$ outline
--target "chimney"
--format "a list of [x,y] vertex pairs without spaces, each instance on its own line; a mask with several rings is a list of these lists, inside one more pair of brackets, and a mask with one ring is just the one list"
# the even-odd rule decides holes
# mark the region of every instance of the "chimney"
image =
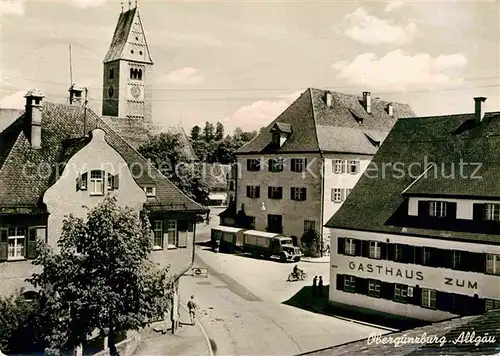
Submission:
[[482,122],[485,114],[484,109],[484,102],[485,102],[487,98],[485,97],[476,97],[474,98],[475,104],[475,122],[479,124]]
[[26,108],[25,112],[26,124],[29,129],[29,138],[31,145],[33,149],[39,149],[41,146],[41,135],[42,113],[42,100],[45,96],[39,89],[33,89],[28,91],[24,97],[26,98]]
[[390,117],[393,117],[394,115],[393,104],[391,103],[390,102],[387,106],[387,112]]
[[83,98],[82,94],[84,90],[83,88],[78,87],[74,84],[73,83],[69,89],[68,88],[69,94],[69,102],[71,105],[76,104],[83,104]]
[[330,92],[326,92],[325,100],[326,102],[327,107],[331,108],[332,106],[332,94]]
[[371,114],[371,93],[369,92],[363,92],[363,101],[364,107],[367,113]]

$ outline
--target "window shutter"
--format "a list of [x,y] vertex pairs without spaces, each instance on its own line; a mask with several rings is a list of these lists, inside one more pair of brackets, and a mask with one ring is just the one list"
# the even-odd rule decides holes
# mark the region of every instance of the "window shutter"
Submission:
[[484,220],[485,218],[485,204],[479,204],[475,203],[474,205],[473,203],[473,220],[480,221]]
[[338,238],[338,243],[337,254],[343,255],[344,254],[345,238],[339,237]]
[[387,299],[392,300],[394,295],[394,286],[392,283],[382,282],[381,281],[380,293],[380,297],[384,299]]
[[356,293],[361,294],[367,294],[368,286],[368,280],[365,278],[356,277],[355,282],[355,289]]
[[337,290],[343,290],[344,280],[344,275],[340,274],[337,274],[336,277],[336,284]]
[[37,230],[35,227],[31,227],[28,229],[28,233],[26,245],[26,254],[25,258],[32,259],[36,258],[36,254],[37,236]]
[[302,190],[302,200],[304,200],[304,202],[307,198],[307,189],[305,188],[301,188]]
[[279,199],[282,199],[283,195],[283,189],[284,188],[280,187],[278,189],[278,195]]
[[446,217],[449,219],[456,219],[457,207],[457,203],[455,202],[447,202],[446,207]]
[[292,186],[290,189],[290,198],[291,200],[295,200],[294,193],[294,189]]
[[361,256],[365,257],[369,257],[369,241],[362,241]]
[[342,163],[341,168],[342,166],[341,172],[344,173],[346,172],[346,167],[347,161],[343,160],[342,159]]
[[80,174],[76,179],[76,191],[79,191],[81,189],[82,183],[82,177]]
[[387,245],[389,244],[385,243],[380,243],[381,249],[380,248],[381,253],[380,257],[382,258],[380,259],[386,260],[387,258]]
[[6,228],[0,228],[0,261],[6,261],[8,256],[8,229]]
[[271,172],[273,171],[273,159],[269,159],[268,162],[268,171]]
[[361,240],[354,240],[355,248],[355,256],[361,256],[362,246]]
[[418,216],[429,216],[429,202],[427,201],[419,201],[418,204]]
[[260,198],[260,186],[256,186],[256,198]]
[[423,263],[423,247],[415,247],[414,253],[415,255],[415,264],[422,265]]
[[356,173],[360,173],[360,161],[356,161]]
[[331,201],[334,201],[334,188],[331,188]]
[[306,158],[304,159],[303,160],[302,172],[305,172],[306,170],[307,164],[307,160]]
[[291,171],[294,172],[296,171],[296,159],[291,159]]
[[88,173],[83,173],[81,176],[81,182],[80,189],[83,190],[87,190],[88,184]]
[[268,198],[272,198],[272,187],[268,187]]
[[341,197],[341,201],[344,201],[345,199],[345,189],[343,188],[340,189]]
[[249,197],[250,197],[250,186],[246,186],[246,196]]
[[414,288],[413,286],[413,297],[409,298],[409,300],[410,304],[419,305],[421,305],[421,300],[422,290],[419,286],[415,286]]
[[113,176],[113,183],[112,181],[113,185],[113,189],[118,189],[119,187],[119,175],[117,174]]
[[387,244],[387,257],[386,259],[393,261],[395,260],[395,245],[393,244]]
[[251,171],[251,162],[250,164],[251,160],[249,159],[247,159],[247,171]]

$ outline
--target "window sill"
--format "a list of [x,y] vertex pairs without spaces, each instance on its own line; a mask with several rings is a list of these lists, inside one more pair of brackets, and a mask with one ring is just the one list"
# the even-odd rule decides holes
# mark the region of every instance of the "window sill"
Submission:
[[403,300],[399,300],[393,299],[394,302],[404,304],[408,304],[408,301]]
[[104,196],[104,193],[90,193],[90,196]]
[[7,262],[10,262],[21,261],[28,260],[24,257],[11,257],[7,259]]
[[425,306],[421,305],[419,306],[425,309],[433,310],[437,310],[437,308],[435,307]]
[[163,247],[158,246],[154,246],[153,249],[153,251],[158,251],[163,250]]
[[177,246],[173,245],[167,245],[167,249],[170,250],[177,249]]

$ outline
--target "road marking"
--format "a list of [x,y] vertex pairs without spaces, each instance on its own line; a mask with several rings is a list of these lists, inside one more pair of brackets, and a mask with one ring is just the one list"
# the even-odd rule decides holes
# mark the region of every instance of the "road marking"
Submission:
[[[214,355],[210,341],[210,340],[204,328],[201,323],[196,319],[195,318],[195,323],[199,326],[204,336],[209,350],[209,354],[210,356],[214,356]],[[180,305],[189,313],[188,308],[181,302],[180,301]]]

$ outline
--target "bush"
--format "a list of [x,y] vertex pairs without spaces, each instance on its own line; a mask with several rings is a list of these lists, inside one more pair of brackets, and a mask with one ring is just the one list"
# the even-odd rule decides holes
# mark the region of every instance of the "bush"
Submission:
[[317,257],[321,255],[321,247],[322,242],[320,233],[316,230],[309,230],[302,235],[301,242],[302,248],[305,256],[312,257]]
[[0,298],[0,349],[3,353],[24,354],[35,352],[39,352],[44,350],[43,336],[41,334],[42,330],[39,326],[41,323],[39,319],[40,304],[39,300],[26,300],[21,291],[19,291],[14,294],[5,298]]

